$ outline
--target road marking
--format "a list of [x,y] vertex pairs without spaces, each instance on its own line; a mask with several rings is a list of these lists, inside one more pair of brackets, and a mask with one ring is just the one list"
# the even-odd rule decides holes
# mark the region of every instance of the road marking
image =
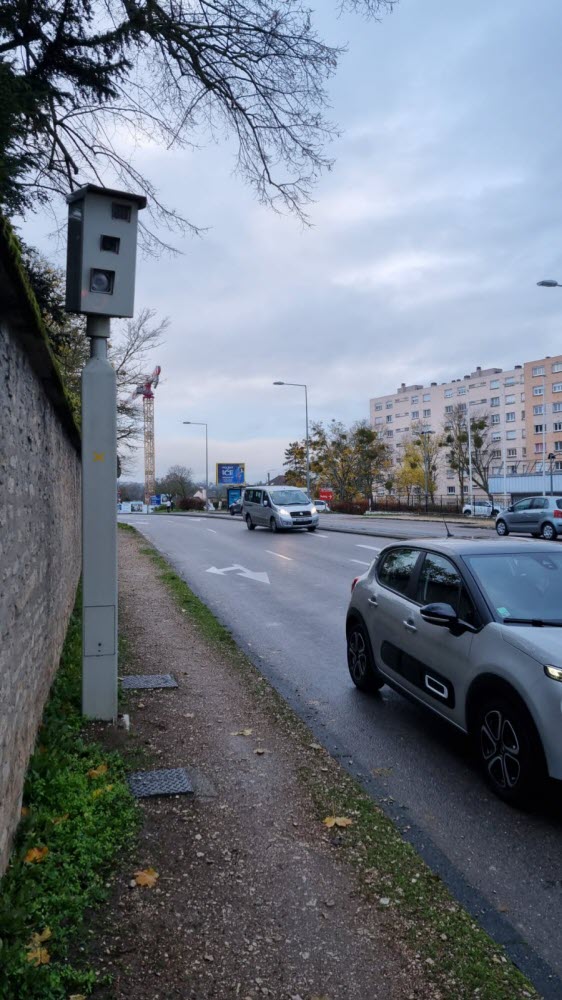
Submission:
[[381,551],[380,547],[376,547],[368,545],[361,544],[357,544],[356,547],[372,550],[377,552]]
[[212,533],[216,533],[218,532],[214,529],[207,529],[208,532]]
[[352,559],[350,560],[353,564],[354,563],[365,566],[370,566],[371,564],[367,562],[365,562],[358,560]]
[[207,572],[220,575],[223,575],[230,572],[236,572],[236,575],[242,577],[264,583],[269,585],[270,581],[267,572],[253,572],[238,564],[234,564],[234,565],[220,569],[214,566],[207,569]]
[[293,561],[293,559],[292,558],[273,551],[271,550],[265,550],[267,553],[271,554],[288,561]]
[[315,536],[313,537],[325,539],[329,537],[318,533],[319,532],[315,532],[313,533],[309,533]]

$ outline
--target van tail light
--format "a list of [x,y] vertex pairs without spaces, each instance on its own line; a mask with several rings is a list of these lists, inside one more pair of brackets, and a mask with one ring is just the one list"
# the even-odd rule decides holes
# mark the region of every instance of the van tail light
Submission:
[[553,514],[554,518],[562,518],[562,510],[555,508]]
[[[359,577],[355,577],[352,581],[351,586],[351,591],[353,594],[353,591],[359,579]],[[560,513],[561,513],[562,516],[562,510]]]

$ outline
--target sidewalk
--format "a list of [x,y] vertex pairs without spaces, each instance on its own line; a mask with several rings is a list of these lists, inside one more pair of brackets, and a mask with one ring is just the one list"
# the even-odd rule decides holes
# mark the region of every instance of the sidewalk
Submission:
[[[227,641],[223,650],[179,607],[135,533],[119,531],[121,631],[126,641],[125,673],[173,673],[179,684],[178,689],[126,693],[132,728],[128,740],[133,752],[144,748],[149,757],[134,768],[186,767],[196,789],[193,797],[141,799],[143,822],[138,849],[115,880],[109,914],[97,946],[97,967],[113,974],[113,985],[96,989],[94,996],[116,1000],[259,1000],[445,1000],[461,995],[450,972],[438,975],[437,963],[416,951],[396,898],[369,897],[343,847],[349,830],[323,826],[314,804],[314,783],[337,783],[342,772],[285,705]],[[153,868],[159,876],[153,889],[130,884],[135,870]],[[518,990],[508,996],[532,996]],[[374,882],[381,873],[371,869]]]

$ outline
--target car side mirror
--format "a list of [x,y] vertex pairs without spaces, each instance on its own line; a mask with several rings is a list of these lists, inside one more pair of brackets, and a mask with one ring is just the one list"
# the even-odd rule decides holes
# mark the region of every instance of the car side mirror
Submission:
[[263,502],[263,506],[268,507],[269,505],[269,501],[266,499],[264,499]]
[[450,627],[458,624],[458,616],[451,605],[444,603],[433,603],[425,606],[420,609],[420,613],[423,619],[430,624],[445,627]]
[[514,508],[513,505],[509,505],[507,509],[508,512],[513,512]]

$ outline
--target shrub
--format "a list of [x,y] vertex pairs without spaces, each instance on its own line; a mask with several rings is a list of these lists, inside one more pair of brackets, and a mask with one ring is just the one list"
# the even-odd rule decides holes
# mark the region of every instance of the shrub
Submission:
[[180,499],[178,505],[181,510],[186,511],[195,510],[200,511],[204,511],[205,504],[203,500],[199,498],[193,497],[188,498],[184,498]]
[[331,511],[335,512],[339,512],[347,514],[353,514],[362,515],[368,510],[368,502],[365,500],[361,500],[357,501],[333,501],[330,503]]

